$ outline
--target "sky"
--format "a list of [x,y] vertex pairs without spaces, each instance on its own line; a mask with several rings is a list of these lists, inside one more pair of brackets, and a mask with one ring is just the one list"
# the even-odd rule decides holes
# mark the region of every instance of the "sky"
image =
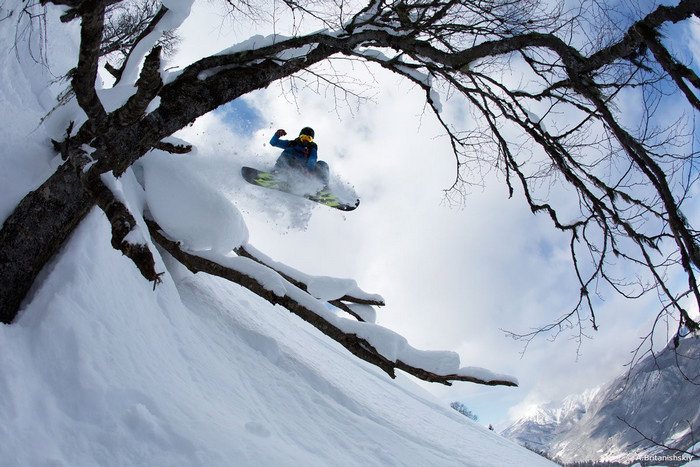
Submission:
[[[366,84],[366,101],[347,101],[326,89],[316,90],[313,80],[291,92],[289,81],[273,85],[201,119],[178,135],[221,158],[242,158],[258,168],[270,168],[280,152],[267,143],[278,127],[295,135],[303,125],[315,128],[320,159],[329,163],[334,179],[352,185],[362,199],[359,209],[347,214],[319,208],[299,213],[282,205],[273,213],[245,212],[252,244],[275,259],[308,273],[355,278],[365,290],[383,295],[387,305],[379,310],[377,322],[405,336],[414,347],[429,350],[453,350],[459,353],[464,365],[475,365],[518,377],[520,388],[491,388],[459,383],[451,387],[425,384],[426,388],[445,401],[461,400],[486,423],[503,428],[508,419],[525,413],[534,404],[554,401],[606,382],[624,371],[633,351],[650,326],[656,310],[655,300],[627,301],[606,292],[596,311],[600,329],[580,344],[565,332],[556,339],[538,338],[527,346],[508,337],[504,331],[524,332],[548,323],[573,307],[579,294],[569,256],[567,236],[555,230],[546,216],[533,216],[519,191],[510,200],[503,180],[493,173],[484,174],[483,185],[473,187],[463,205],[449,205],[442,190],[451,186],[455,176],[455,160],[437,120],[424,106],[424,93],[399,77],[380,69],[356,67],[348,71]],[[270,34],[273,28],[264,24],[232,23],[211,10],[212,4],[197,2],[181,30],[182,36],[197,35],[196,47],[184,40],[174,62],[184,63],[194,57],[224,49],[254,34]],[[231,147],[227,133],[247,136],[248,142]],[[284,33],[279,20],[274,31]]]

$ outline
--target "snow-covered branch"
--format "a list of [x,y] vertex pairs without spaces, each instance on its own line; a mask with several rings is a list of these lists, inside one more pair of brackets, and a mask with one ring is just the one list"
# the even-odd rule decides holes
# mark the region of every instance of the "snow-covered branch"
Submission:
[[[285,269],[284,276],[259,260],[261,253],[250,254],[251,247],[237,250],[242,256],[234,257],[212,254],[212,258],[185,252],[176,241],[168,239],[154,222],[147,221],[152,238],[169,253],[192,272],[203,272],[227,279],[248,289],[271,303],[282,306],[342,345],[356,356],[380,368],[393,378],[397,368],[426,381],[450,385],[452,381],[466,381],[478,384],[489,385],[517,386],[517,380],[511,376],[495,374],[485,369],[471,367],[459,368],[459,355],[446,351],[420,351],[410,346],[404,338],[387,329],[372,323],[362,322],[339,317],[325,305],[323,300],[313,297],[309,291],[313,285],[299,281],[299,275],[277,263],[276,269]],[[320,287],[331,300],[356,301],[379,304],[384,302],[378,296],[365,294],[347,281],[341,281],[341,287]],[[338,281],[327,278],[327,282],[333,282],[337,285]],[[352,292],[347,294],[348,284]],[[298,276],[293,279],[289,274]]]
[[111,173],[101,174],[93,169],[94,159],[86,151],[73,151],[70,161],[80,173],[80,179],[86,191],[103,211],[107,217],[112,227],[112,246],[130,258],[145,278],[154,283],[154,287],[161,282],[161,273],[156,272],[154,259],[146,241],[143,229],[139,224],[129,208],[120,183]]
[[[242,245],[235,250],[238,255],[249,258],[273,270],[285,279],[300,289],[321,300],[326,300],[332,305],[355,317],[359,321],[374,321],[375,312],[371,306],[385,306],[384,300],[381,296],[374,294],[368,294],[359,289],[355,281],[349,279],[343,280],[309,276],[295,269],[273,260],[249,245]],[[348,304],[362,305],[370,310],[352,306]]]
[[156,97],[163,85],[163,81],[160,72],[160,67],[161,63],[160,59],[161,47],[154,47],[145,59],[142,70],[135,85],[137,89],[136,93],[131,96],[124,105],[115,111],[113,120],[120,126],[125,126],[136,121],[145,114],[148,106]]
[[151,34],[152,34],[158,24],[163,18],[168,11],[168,9],[164,6],[161,7],[152,17],[148,24],[134,40],[134,42],[127,52],[122,65],[118,70],[106,63],[106,68],[115,78],[117,83],[119,83],[126,68],[130,63],[132,55],[136,49],[136,45],[147,38]]
[[99,50],[103,33],[105,8],[104,3],[99,1],[90,3],[91,8],[83,12],[82,19],[80,50],[78,64],[73,74],[72,85],[78,102],[89,118],[93,120],[93,124],[101,126],[105,124],[107,113],[97,95],[95,84],[98,72]]

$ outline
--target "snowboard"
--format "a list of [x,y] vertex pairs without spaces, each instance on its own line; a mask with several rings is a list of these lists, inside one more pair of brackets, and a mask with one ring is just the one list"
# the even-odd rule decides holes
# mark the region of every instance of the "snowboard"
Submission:
[[281,191],[295,196],[299,196],[322,205],[343,211],[352,211],[358,207],[360,200],[357,198],[353,204],[349,204],[342,201],[334,194],[325,188],[313,194],[301,194],[295,193],[293,183],[278,175],[270,172],[266,172],[250,167],[242,167],[241,172],[242,176],[248,183],[270,189]]

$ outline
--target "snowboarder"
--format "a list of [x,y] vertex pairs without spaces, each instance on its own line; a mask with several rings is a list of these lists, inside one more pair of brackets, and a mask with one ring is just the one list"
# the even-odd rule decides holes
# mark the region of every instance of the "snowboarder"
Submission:
[[288,133],[283,129],[277,130],[271,139],[270,144],[275,147],[283,149],[282,153],[275,163],[275,172],[286,171],[290,169],[294,170],[305,171],[321,180],[326,188],[329,184],[329,167],[326,162],[317,160],[317,152],[318,148],[317,144],[313,141],[315,134],[314,130],[308,126],[301,129],[298,137],[293,140],[281,139]]
[[[266,188],[277,190],[303,197],[309,200],[326,206],[344,211],[352,211],[358,207],[360,201],[354,193],[349,201],[343,199],[332,192],[329,187],[329,167],[327,163],[317,160],[317,145],[313,141],[315,134],[314,130],[305,126],[300,132],[298,137],[293,140],[281,139],[288,133],[283,129],[277,130],[271,139],[270,144],[283,150],[276,162],[273,170],[269,172],[250,167],[241,167],[241,174],[243,179],[252,184]],[[313,177],[313,188],[304,185],[296,186],[295,180],[290,180],[285,176],[285,172],[296,172]],[[323,187],[319,191],[316,181],[323,183]]]

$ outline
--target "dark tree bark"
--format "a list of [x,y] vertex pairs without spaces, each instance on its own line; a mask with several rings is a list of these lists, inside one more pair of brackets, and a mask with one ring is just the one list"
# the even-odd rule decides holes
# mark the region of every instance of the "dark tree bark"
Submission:
[[21,303],[36,277],[47,262],[52,258],[93,205],[94,201],[84,189],[71,166],[63,165],[39,188],[25,196],[12,215],[5,222],[0,233],[0,275],[3,279],[0,286],[0,321],[10,324],[20,308]]

